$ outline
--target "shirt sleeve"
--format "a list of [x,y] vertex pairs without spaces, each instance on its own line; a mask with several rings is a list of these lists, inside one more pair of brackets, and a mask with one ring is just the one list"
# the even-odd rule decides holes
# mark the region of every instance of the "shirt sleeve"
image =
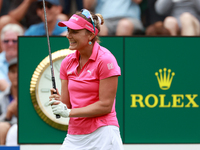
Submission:
[[70,55],[67,56],[65,57],[61,63],[60,72],[60,79],[67,80],[68,80],[67,72],[67,68],[68,64],[67,62],[69,62],[68,56]]
[[100,61],[98,65],[99,69],[98,67],[99,71],[99,78],[100,80],[103,79],[113,76],[119,76],[121,75],[121,71],[120,67],[119,67],[115,57],[111,54],[107,54],[102,56]]
[[68,80],[66,66],[66,59],[63,59],[63,60],[60,67],[60,79],[67,80]]

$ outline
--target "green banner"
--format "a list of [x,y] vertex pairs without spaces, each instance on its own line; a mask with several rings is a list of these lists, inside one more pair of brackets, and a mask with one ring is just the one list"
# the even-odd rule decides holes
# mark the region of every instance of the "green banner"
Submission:
[[199,128],[200,124],[199,117],[200,111],[199,107],[200,103],[199,94],[200,90],[200,86],[199,73],[200,75],[199,65],[200,47],[199,45],[200,37],[193,38],[189,37],[153,37],[141,37],[139,38],[125,38],[125,64],[124,73],[125,79],[124,83],[125,93],[125,112],[124,116],[125,120],[124,125],[124,142],[127,143],[200,143],[200,138],[199,136],[200,132]]

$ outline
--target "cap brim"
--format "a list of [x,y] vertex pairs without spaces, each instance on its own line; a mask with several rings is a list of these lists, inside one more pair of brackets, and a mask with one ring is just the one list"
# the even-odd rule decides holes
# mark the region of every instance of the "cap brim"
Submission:
[[82,27],[73,22],[67,21],[62,21],[58,23],[58,26],[62,27],[66,27],[66,26],[70,28],[71,29],[75,30],[84,29],[84,27]]

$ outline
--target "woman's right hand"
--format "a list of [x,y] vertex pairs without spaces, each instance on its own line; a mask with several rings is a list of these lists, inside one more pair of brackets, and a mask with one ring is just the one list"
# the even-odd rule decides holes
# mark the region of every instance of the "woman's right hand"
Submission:
[[[57,88],[56,90],[52,88],[51,90],[50,88],[51,94],[49,97],[49,101],[52,101],[54,98],[54,100],[61,101],[61,96]],[[58,102],[56,102],[51,105],[56,105],[60,103]],[[55,93],[56,93],[56,94],[55,95]]]

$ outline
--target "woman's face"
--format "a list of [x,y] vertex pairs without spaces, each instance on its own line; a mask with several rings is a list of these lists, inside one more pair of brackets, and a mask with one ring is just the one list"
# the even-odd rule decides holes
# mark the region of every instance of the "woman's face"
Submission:
[[69,47],[70,50],[80,50],[84,49],[89,45],[88,42],[91,41],[92,37],[91,39],[91,35],[90,33],[85,30],[87,29],[75,30],[68,28],[68,31],[66,37],[68,38],[70,46]]

